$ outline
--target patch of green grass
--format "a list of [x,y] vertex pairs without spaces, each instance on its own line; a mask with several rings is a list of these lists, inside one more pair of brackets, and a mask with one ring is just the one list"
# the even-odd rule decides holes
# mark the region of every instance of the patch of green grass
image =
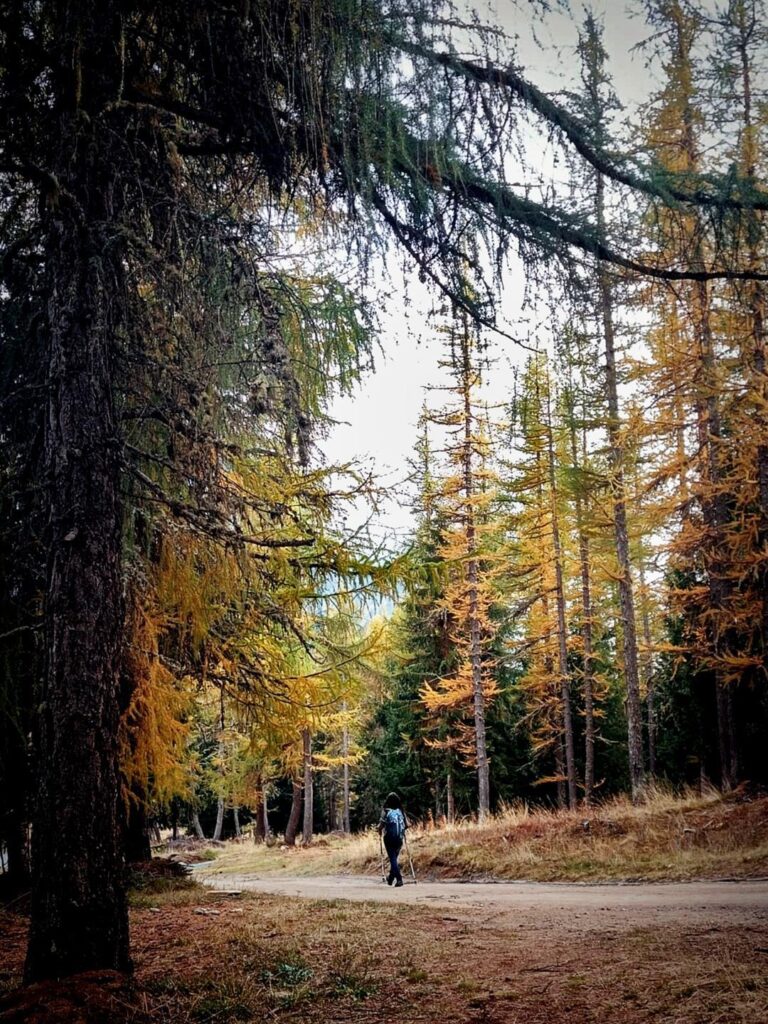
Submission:
[[460,979],[456,985],[456,990],[465,995],[474,995],[478,993],[481,987],[478,982],[473,979]]
[[192,1020],[205,1024],[213,1024],[213,1022],[220,1022],[249,1021],[253,1019],[253,1012],[252,1008],[235,996],[224,993],[212,993],[201,998],[195,1006],[192,1012]]
[[405,980],[411,983],[418,983],[426,981],[429,977],[428,972],[422,969],[412,967],[404,973]]
[[265,984],[281,988],[298,986],[311,980],[314,974],[313,970],[298,956],[293,959],[278,963],[273,968],[265,968],[261,973],[261,979]]
[[362,1001],[374,994],[378,987],[371,976],[367,973],[359,974],[353,971],[331,971],[329,975],[328,991],[330,995],[337,997],[349,997],[356,1001]]

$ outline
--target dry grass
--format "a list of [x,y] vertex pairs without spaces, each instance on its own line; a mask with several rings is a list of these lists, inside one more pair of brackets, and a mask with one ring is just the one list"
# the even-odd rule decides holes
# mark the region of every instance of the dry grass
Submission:
[[[410,847],[416,869],[423,877],[523,879],[545,881],[678,880],[698,878],[753,877],[768,875],[768,797],[749,799],[742,793],[676,796],[660,788],[653,790],[644,804],[635,808],[626,798],[617,798],[590,810],[550,811],[521,805],[510,807],[483,826],[468,821],[450,825],[415,828],[410,834]],[[233,873],[265,873],[291,875],[347,873],[377,873],[379,865],[379,839],[374,831],[347,839],[318,837],[310,848],[267,847],[243,843],[231,845],[210,865],[202,869],[206,874]]]

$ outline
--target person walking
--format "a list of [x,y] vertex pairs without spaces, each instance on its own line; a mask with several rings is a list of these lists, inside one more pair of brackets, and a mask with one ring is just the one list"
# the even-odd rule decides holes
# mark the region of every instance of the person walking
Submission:
[[399,855],[402,848],[408,823],[400,798],[396,793],[390,792],[386,798],[377,828],[383,839],[384,844],[390,863],[390,871],[387,877],[387,885],[403,886],[403,881],[398,862]]

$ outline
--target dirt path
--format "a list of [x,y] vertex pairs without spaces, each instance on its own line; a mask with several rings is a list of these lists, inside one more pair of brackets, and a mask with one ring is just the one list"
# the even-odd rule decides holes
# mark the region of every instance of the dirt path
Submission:
[[269,894],[325,900],[371,901],[390,904],[416,904],[474,912],[475,920],[492,919],[497,926],[501,917],[514,917],[520,928],[528,924],[540,928],[548,922],[559,927],[566,925],[568,931],[605,930],[606,926],[630,929],[656,923],[695,927],[752,925],[768,926],[768,880],[676,883],[610,884],[553,884],[522,882],[476,883],[448,882],[422,882],[391,889],[375,878],[356,876],[286,877],[234,874],[217,874],[206,865],[195,874],[205,885],[220,889],[245,889]]

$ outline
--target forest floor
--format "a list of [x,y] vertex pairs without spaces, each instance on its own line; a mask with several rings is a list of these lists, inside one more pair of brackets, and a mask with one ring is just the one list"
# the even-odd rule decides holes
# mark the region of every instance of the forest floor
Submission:
[[[417,892],[419,885],[394,891],[378,883],[378,901],[316,900],[252,894],[224,895],[185,881],[152,884],[133,896],[132,939],[135,973],[131,992],[103,976],[70,982],[66,1000],[59,985],[13,994],[0,1008],[2,1024],[129,1022],[133,1024],[227,1024],[270,1021],[309,1024],[413,1024],[438,1021],[448,1024],[731,1024],[763,1024],[768,1018],[768,886],[761,883],[732,884],[727,890],[762,892],[762,902],[742,896],[739,909],[697,895],[691,914],[647,913],[617,905],[575,909],[564,894],[586,886],[541,887],[562,890],[560,904],[549,899],[511,908],[478,901],[468,885],[466,896],[452,903],[428,900],[414,906],[399,897]],[[22,914],[6,912],[0,919],[0,988],[11,989],[20,979],[27,922]],[[610,887],[617,893],[664,886]]]
[[[768,876],[768,798],[738,791],[725,795],[713,791],[701,796],[678,797],[657,790],[643,805],[635,807],[624,797],[587,809],[560,812],[514,806],[482,825],[470,822],[409,829],[409,845],[417,873],[423,878],[494,879],[556,881],[684,880],[714,878],[744,878]],[[310,847],[255,844],[247,840],[229,843],[207,867],[210,875],[250,873],[284,875],[376,874],[379,867],[379,838],[373,830],[350,838],[340,835],[316,837]]]

